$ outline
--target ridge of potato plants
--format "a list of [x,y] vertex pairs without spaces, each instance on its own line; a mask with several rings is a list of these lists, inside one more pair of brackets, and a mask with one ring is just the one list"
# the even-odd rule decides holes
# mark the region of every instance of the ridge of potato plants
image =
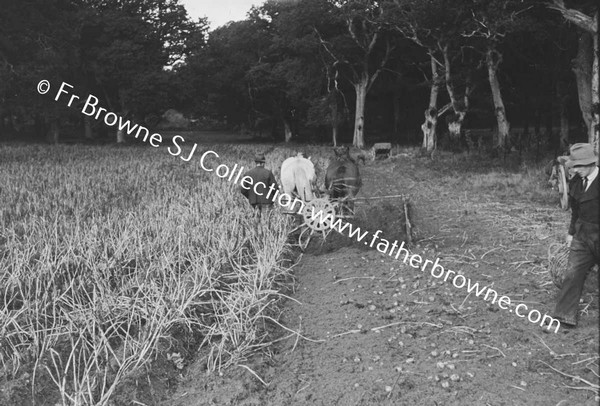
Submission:
[[[196,354],[205,358],[208,372],[220,371],[244,359],[249,353],[274,339],[268,335],[278,324],[278,302],[285,296],[280,292],[289,280],[288,246],[289,218],[274,216],[258,221],[233,185],[201,170],[196,162],[185,163],[161,152],[115,148],[70,146],[10,146],[0,147],[2,190],[0,198],[3,209],[0,218],[0,380],[30,377],[32,401],[42,396],[39,382],[52,382],[57,393],[55,401],[67,405],[106,405],[121,382],[150,364],[159,352],[167,353],[181,337],[173,333],[182,331],[185,338],[197,342]],[[238,161],[237,151],[219,147],[222,160]]]

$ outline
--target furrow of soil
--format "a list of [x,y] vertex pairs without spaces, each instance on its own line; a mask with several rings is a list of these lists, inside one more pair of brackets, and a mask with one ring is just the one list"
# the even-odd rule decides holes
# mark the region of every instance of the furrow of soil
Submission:
[[[467,292],[380,252],[338,235],[321,246],[316,240],[295,270],[297,285],[295,293],[283,316],[284,324],[299,333],[251,359],[247,365],[269,385],[263,386],[246,368],[234,368],[221,377],[202,381],[202,389],[189,382],[181,387],[169,405],[554,405],[565,399],[572,405],[596,405],[597,401],[589,386],[561,375],[548,366],[597,384],[598,352],[598,305],[596,276],[589,277],[580,307],[583,311],[579,327],[573,330],[562,328],[555,334]],[[404,194],[408,197],[410,217],[417,238],[410,250],[429,260],[439,259],[444,266],[510,297],[514,304],[522,303],[543,313],[552,313],[556,291],[546,271],[548,245],[563,237],[569,215],[550,202],[543,204],[522,199],[497,199],[497,191],[474,194],[449,183],[449,176],[432,168],[428,161],[407,157],[391,162],[376,162],[362,168],[364,186],[359,196],[368,197]],[[356,223],[373,232],[381,228],[383,238],[391,240],[404,238],[401,199],[386,201],[369,201],[358,204]]]

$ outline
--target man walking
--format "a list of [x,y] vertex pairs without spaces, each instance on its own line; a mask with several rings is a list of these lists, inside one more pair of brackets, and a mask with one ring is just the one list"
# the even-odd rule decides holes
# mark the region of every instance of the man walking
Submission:
[[242,181],[240,188],[241,193],[247,198],[252,207],[258,210],[259,215],[265,209],[272,207],[274,198],[279,187],[272,172],[265,168],[266,160],[264,154],[257,154],[254,159],[257,165],[256,167],[246,172],[243,178],[250,177],[253,181]]
[[566,165],[572,168],[577,176],[570,184],[569,197],[572,212],[567,239],[567,244],[570,248],[567,272],[555,308],[554,317],[567,326],[573,327],[577,326],[578,306],[586,278],[593,265],[600,263],[599,220],[600,213],[599,196],[599,170],[597,164],[597,157],[591,144],[583,143],[573,144],[570,150],[570,155]]

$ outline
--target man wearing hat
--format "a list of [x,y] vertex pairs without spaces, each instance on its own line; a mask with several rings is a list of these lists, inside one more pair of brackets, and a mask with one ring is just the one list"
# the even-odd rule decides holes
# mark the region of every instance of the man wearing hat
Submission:
[[[272,172],[264,167],[266,160],[264,154],[260,153],[255,155],[255,161],[257,166],[244,174],[240,188],[241,193],[246,197],[251,205],[258,210],[259,214],[266,208],[272,208],[275,192],[279,187]],[[252,178],[251,183],[246,177]]]
[[600,213],[599,196],[599,170],[597,164],[597,157],[591,144],[585,143],[577,143],[570,148],[570,155],[566,165],[572,169],[576,176],[570,184],[569,197],[572,212],[567,239],[567,244],[570,248],[567,272],[556,305],[554,315],[563,325],[575,327],[577,323],[578,307],[584,284],[588,273],[594,264],[600,264],[599,220]]

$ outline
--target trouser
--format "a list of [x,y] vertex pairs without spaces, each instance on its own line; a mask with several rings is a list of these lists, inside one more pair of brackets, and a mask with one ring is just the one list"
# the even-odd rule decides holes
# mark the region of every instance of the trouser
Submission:
[[599,224],[595,224],[578,221],[576,224],[576,232],[571,244],[568,261],[568,268],[555,308],[554,317],[562,320],[565,324],[576,325],[577,323],[578,307],[585,281],[590,270],[594,264],[600,264]]

